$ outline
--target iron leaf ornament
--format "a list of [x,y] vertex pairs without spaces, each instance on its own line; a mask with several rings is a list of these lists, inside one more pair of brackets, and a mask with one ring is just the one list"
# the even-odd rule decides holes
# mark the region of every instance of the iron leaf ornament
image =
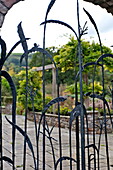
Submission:
[[23,0],[0,0],[0,29],[2,27],[4,20],[5,16],[11,7],[15,4],[21,1],[25,1]]

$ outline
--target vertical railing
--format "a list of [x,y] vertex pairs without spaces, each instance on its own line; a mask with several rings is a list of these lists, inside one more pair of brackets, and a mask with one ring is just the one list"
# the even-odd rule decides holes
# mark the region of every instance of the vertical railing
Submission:
[[[25,100],[26,100],[25,107],[25,128],[24,126],[26,135],[27,133],[27,120],[28,106],[28,48],[24,33],[21,26],[21,22],[18,26],[18,32],[21,42],[22,40],[22,45],[24,52],[24,56],[26,64],[26,85],[25,89],[26,87]],[[24,145],[23,160],[23,170],[27,169],[26,168],[26,139],[24,139]]]
[[[79,69],[79,74],[80,72],[79,76],[80,90],[80,99],[81,107],[80,120],[80,124],[81,128],[80,126],[81,138],[81,169],[84,170],[86,169],[85,164],[85,133],[84,120],[84,116],[83,101],[83,79],[82,74],[83,60],[82,55],[81,40],[81,28],[80,24],[79,9],[79,1],[77,0],[77,12],[78,28],[78,53]],[[79,169],[79,166],[78,167]]]

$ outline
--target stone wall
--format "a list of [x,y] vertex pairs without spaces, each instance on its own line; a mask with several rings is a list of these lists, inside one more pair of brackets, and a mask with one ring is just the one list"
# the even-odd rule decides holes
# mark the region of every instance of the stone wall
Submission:
[[[58,115],[52,114],[46,114],[46,120],[49,126],[53,126],[58,127]],[[61,114],[60,119],[60,127],[65,128],[69,128],[69,122],[70,116],[62,116]],[[34,117],[33,113],[31,112],[29,112],[28,115],[28,120],[29,120],[33,121]],[[36,118],[37,122],[39,122],[41,115],[41,113],[36,113]],[[75,128],[75,124],[73,121],[72,129],[74,130]]]
[[99,5],[101,7],[106,9],[107,11],[108,12],[112,14],[113,16],[113,1],[111,0],[84,0],[84,1],[93,3],[95,5]]
[[[88,126],[88,130],[86,124],[86,117],[85,120],[85,131],[87,134],[87,129],[89,133],[93,133],[93,112],[91,111],[87,111]],[[46,114],[46,120],[49,126],[53,126],[58,127],[58,115],[52,114]],[[100,133],[100,123],[102,123],[103,119],[103,118],[101,115],[100,117],[98,111],[95,111],[95,131],[96,133]],[[62,116],[61,114],[60,119],[60,126],[61,128],[65,128],[69,129],[69,126],[70,116]],[[111,121],[109,116],[106,117],[107,121],[106,120],[107,127],[107,131],[111,133],[112,132],[113,132]],[[32,112],[29,112],[28,115],[28,120],[34,121],[32,120],[34,120],[34,116]],[[36,121],[39,122],[41,115],[41,113],[36,113]],[[76,130],[76,125],[75,121],[73,121],[72,126],[72,130]],[[102,132],[103,134],[104,132],[104,127]],[[80,120],[79,121],[80,123]]]

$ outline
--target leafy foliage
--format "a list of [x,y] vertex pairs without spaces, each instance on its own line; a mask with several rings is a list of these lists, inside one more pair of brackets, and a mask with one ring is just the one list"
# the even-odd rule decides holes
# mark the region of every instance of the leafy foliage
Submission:
[[[20,66],[20,58],[22,54],[20,53],[14,53],[8,58],[7,59],[4,64],[5,71],[6,69],[9,73],[9,69],[10,71],[12,69],[14,72],[19,73],[17,72],[21,71],[21,69],[23,69],[25,66],[26,64],[24,59],[21,65],[21,68]],[[32,55],[29,55],[29,60],[28,60],[30,63]]]
[[[77,60],[78,60],[77,57],[77,47],[78,43],[77,40],[74,39],[74,37],[70,37],[70,41],[66,44],[62,46],[59,50],[58,56],[57,54],[54,58],[58,66],[59,67],[60,67],[62,72],[64,72],[71,69],[74,69],[75,64],[77,64],[78,63]],[[82,52],[83,60],[83,64],[85,64],[89,62],[94,62],[92,61],[96,62],[96,61],[99,57],[101,55],[100,48],[99,44],[94,42],[93,41],[90,45],[90,42],[82,40],[81,45],[82,43]],[[104,53],[111,53],[112,51],[108,47],[104,46],[103,45],[103,49]],[[76,63],[75,62],[76,60]]]
[[4,78],[2,78],[2,96],[11,96],[11,91],[8,81]]
[[[88,87],[84,82],[83,84],[83,92],[84,94],[89,91],[92,91],[93,85],[92,83],[89,83]],[[95,92],[100,92],[101,94],[102,90],[102,84],[101,86],[100,82],[94,82],[94,88]],[[67,92],[71,92],[69,93],[73,94],[75,93],[75,86],[76,85],[72,84],[68,86],[67,87],[65,91]],[[78,90],[80,87],[79,82],[77,85],[78,85]]]
[[[35,72],[31,70],[29,70],[28,73],[28,83],[29,81],[27,92],[28,90],[28,108],[31,109],[32,109],[32,102],[34,102],[35,111],[36,110],[41,110],[42,108],[42,102],[41,87],[41,73],[39,72]],[[23,70],[19,72],[17,76],[18,78],[19,85],[17,90],[18,98],[18,103],[22,105],[24,109],[25,107],[25,98],[26,90],[26,86],[25,71]]]
[[[69,85],[75,80],[75,76],[78,71],[79,65],[78,67],[78,63],[77,48],[78,44],[77,40],[74,39],[74,37],[70,37],[70,39],[68,43],[62,46],[59,50],[57,55],[55,55],[54,59],[57,64],[58,67],[60,71],[60,76],[59,76],[62,83],[65,83]],[[81,45],[82,43],[82,51],[83,65],[90,62],[96,62],[97,60],[101,55],[101,50],[99,44],[94,42],[94,41],[91,43],[87,41],[82,40]],[[83,74],[83,78],[86,83],[87,79],[87,75],[90,81],[93,73],[94,67],[95,66],[85,67]],[[105,58],[104,61],[107,70],[112,71],[113,65],[113,59],[109,57],[110,58]],[[103,46],[103,52],[111,54],[112,53],[111,49],[105,46]],[[99,73],[100,75],[100,70],[101,68],[96,69],[98,70],[96,76],[96,80],[98,76]],[[85,80],[84,78],[85,76]]]
[[[43,57],[42,59],[43,55],[43,54],[39,52],[37,52],[33,54],[32,59],[31,59],[29,64],[30,68],[35,67],[43,66],[42,65],[42,61]],[[57,48],[53,46],[53,47],[46,48],[46,52],[47,50],[51,56],[53,56],[57,54],[57,50],[59,50]],[[46,57],[45,60],[45,65],[51,64],[51,60],[50,59]]]

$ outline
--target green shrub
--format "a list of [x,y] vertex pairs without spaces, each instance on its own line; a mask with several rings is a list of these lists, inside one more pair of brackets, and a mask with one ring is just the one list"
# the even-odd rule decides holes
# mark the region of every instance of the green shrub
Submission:
[[[33,108],[33,104],[34,106],[34,110],[37,111],[41,111],[42,109],[42,102],[41,85],[42,81],[41,80],[41,73],[39,72],[37,72],[30,70],[28,72],[28,79],[27,92],[28,98],[27,105],[29,110],[32,110]],[[26,106],[26,79],[25,75],[26,77],[26,72],[23,70],[19,72],[17,76],[19,80],[18,82],[17,93],[18,109],[16,110],[19,110],[19,107],[24,110]]]
[[87,110],[91,111],[92,109],[91,105],[90,107],[87,108]]
[[[69,116],[70,115],[70,111],[71,111],[68,107],[62,106],[60,108],[60,115]],[[54,111],[57,113],[55,114],[58,114],[58,110]]]

